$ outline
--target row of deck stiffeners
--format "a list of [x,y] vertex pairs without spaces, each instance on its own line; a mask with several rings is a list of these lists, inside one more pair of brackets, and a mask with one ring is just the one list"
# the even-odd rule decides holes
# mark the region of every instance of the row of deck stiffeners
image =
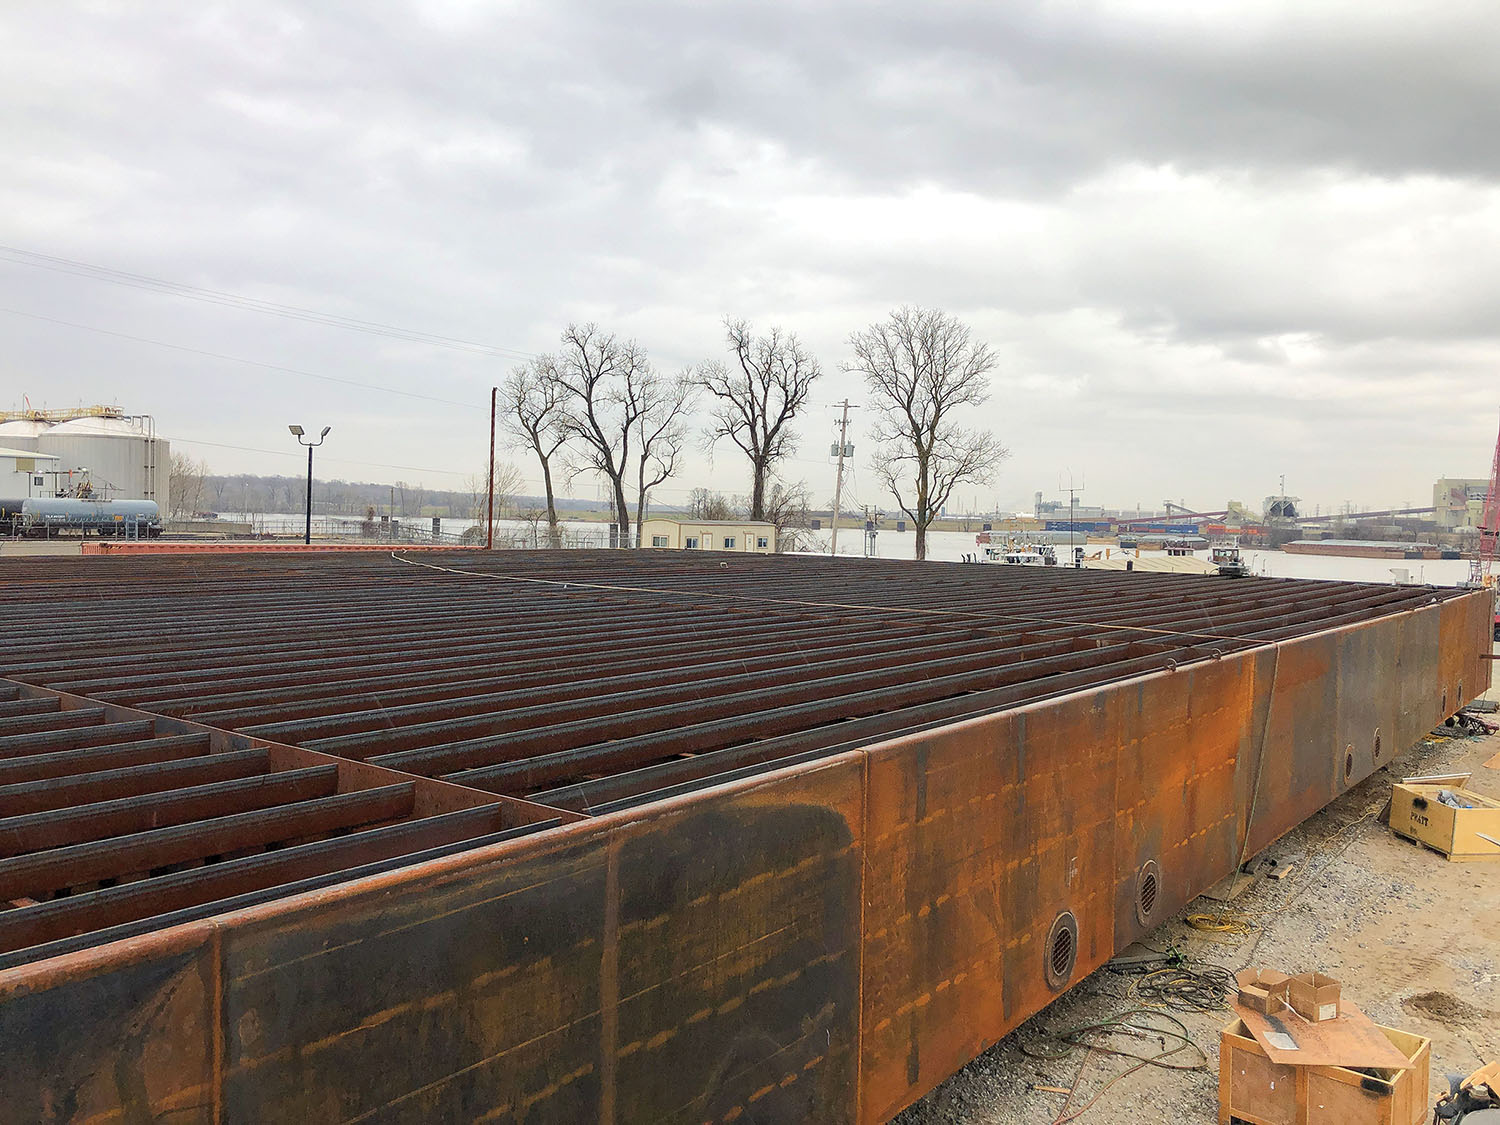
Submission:
[[[998,709],[1421,605],[1442,594],[1405,587],[889,564],[750,558],[728,567],[686,555],[540,554],[426,556],[415,562],[377,556],[214,560],[140,559],[102,562],[118,589],[112,628],[99,637],[93,575],[62,567],[46,578],[47,605],[18,606],[0,632],[8,653],[0,671],[16,678],[420,775],[581,810],[645,799],[657,792],[938,722]],[[45,640],[27,630],[45,616]]]
[[540,818],[523,825],[508,802],[367,766],[356,768],[308,751],[264,745],[218,746],[209,730],[160,731],[156,720],[110,707],[74,706],[48,691],[0,681],[0,968],[193,918],[540,830],[558,822]]

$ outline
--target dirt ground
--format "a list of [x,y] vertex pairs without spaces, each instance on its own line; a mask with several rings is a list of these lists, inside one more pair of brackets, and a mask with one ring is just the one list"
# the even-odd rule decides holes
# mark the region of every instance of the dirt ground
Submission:
[[[1483,738],[1423,742],[1310,819],[1264,854],[1298,865],[1284,881],[1261,880],[1229,904],[1197,899],[1183,913],[1231,908],[1253,914],[1258,930],[1242,935],[1213,934],[1187,926],[1181,915],[1159,928],[1145,943],[1159,952],[1174,946],[1195,962],[1237,969],[1248,962],[1292,972],[1320,969],[1342,981],[1344,990],[1375,1021],[1432,1038],[1431,1099],[1446,1089],[1445,1072],[1469,1072],[1500,1057],[1500,861],[1456,863],[1393,835],[1379,820],[1394,777],[1473,770],[1472,789],[1500,798],[1500,771],[1481,764],[1500,751],[1500,735]],[[1092,1023],[1139,1003],[1128,992],[1136,977],[1105,966],[896,1119],[900,1125],[1049,1125],[1084,1105],[1131,1062],[1080,1050],[1056,1060],[1028,1056],[1056,1042],[1048,1033]],[[1199,1068],[1171,1071],[1149,1065],[1113,1083],[1078,1119],[1091,1125],[1150,1122],[1212,1122],[1217,1120],[1218,1033],[1231,1017],[1227,1010],[1177,1015],[1208,1059]],[[1133,1049],[1148,1054],[1162,1050],[1162,1040],[1138,1041]],[[1185,1049],[1170,1060],[1191,1065],[1199,1057]],[[1035,1087],[1072,1089],[1071,1096]]]

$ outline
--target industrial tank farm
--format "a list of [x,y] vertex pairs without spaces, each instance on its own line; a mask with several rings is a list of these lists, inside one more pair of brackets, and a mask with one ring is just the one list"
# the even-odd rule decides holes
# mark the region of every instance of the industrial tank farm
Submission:
[[[19,1119],[685,1121],[885,1121],[1282,833],[1361,780],[1489,685],[1490,593],[1402,586],[780,557],[702,558],[673,552],[458,552],[39,559],[0,568],[0,894],[0,1104]],[[99,629],[100,590],[109,589],[109,629]]]
[[169,443],[156,435],[154,419],[147,415],[127,415],[118,407],[96,406],[69,410],[12,412],[17,415],[0,422],[0,447],[31,450],[58,457],[55,468],[68,475],[48,484],[46,495],[50,496],[60,487],[82,479],[77,471],[84,469],[97,497],[151,501],[164,511],[168,510],[171,456]]

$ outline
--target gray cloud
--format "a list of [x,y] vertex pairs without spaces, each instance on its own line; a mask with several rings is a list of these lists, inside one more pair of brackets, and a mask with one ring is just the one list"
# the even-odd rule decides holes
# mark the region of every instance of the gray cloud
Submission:
[[[1494,5],[971,3],[452,3],[41,5],[0,13],[0,133],[9,172],[0,182],[0,242],[163,277],[524,350],[550,348],[565,321],[589,316],[641,339],[665,367],[716,354],[724,312],[797,329],[833,370],[848,332],[906,301],[945,305],[971,321],[1006,357],[986,419],[1017,449],[996,494],[1013,503],[1054,482],[1059,467],[1094,460],[1114,487],[1154,500],[1192,487],[1205,501],[1264,493],[1281,470],[1338,503],[1357,485],[1373,503],[1420,492],[1437,472],[1485,465],[1500,341],[1492,295],[1500,282],[1499,81],[1491,64],[1500,21]],[[483,400],[499,361],[195,304],[0,263],[0,307],[231,355],[474,403],[470,410],[341,387],[6,314],[7,377],[16,392],[55,402],[117,397],[203,448],[215,466],[273,470],[287,459],[219,447],[277,448],[289,409],[339,422],[328,462],[345,475],[392,479],[395,463],[468,474],[483,459]],[[724,454],[678,483],[741,488],[739,465]],[[796,470],[827,490],[818,413]],[[819,402],[861,389],[834,375]]]

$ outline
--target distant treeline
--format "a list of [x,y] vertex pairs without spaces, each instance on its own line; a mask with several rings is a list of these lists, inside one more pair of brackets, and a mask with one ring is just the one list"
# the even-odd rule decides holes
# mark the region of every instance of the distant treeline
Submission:
[[[482,474],[470,489],[432,489],[420,483],[386,484],[338,480],[314,480],[313,507],[314,514],[362,516],[372,507],[377,515],[393,514],[405,518],[436,516],[467,518],[481,517],[486,502]],[[205,474],[203,478],[198,508],[205,511],[262,513],[302,511],[305,503],[306,477]],[[610,504],[593,499],[567,498],[557,501],[563,511],[594,512],[607,511]],[[544,500],[539,496],[512,495],[505,506],[512,512],[544,506]]]

